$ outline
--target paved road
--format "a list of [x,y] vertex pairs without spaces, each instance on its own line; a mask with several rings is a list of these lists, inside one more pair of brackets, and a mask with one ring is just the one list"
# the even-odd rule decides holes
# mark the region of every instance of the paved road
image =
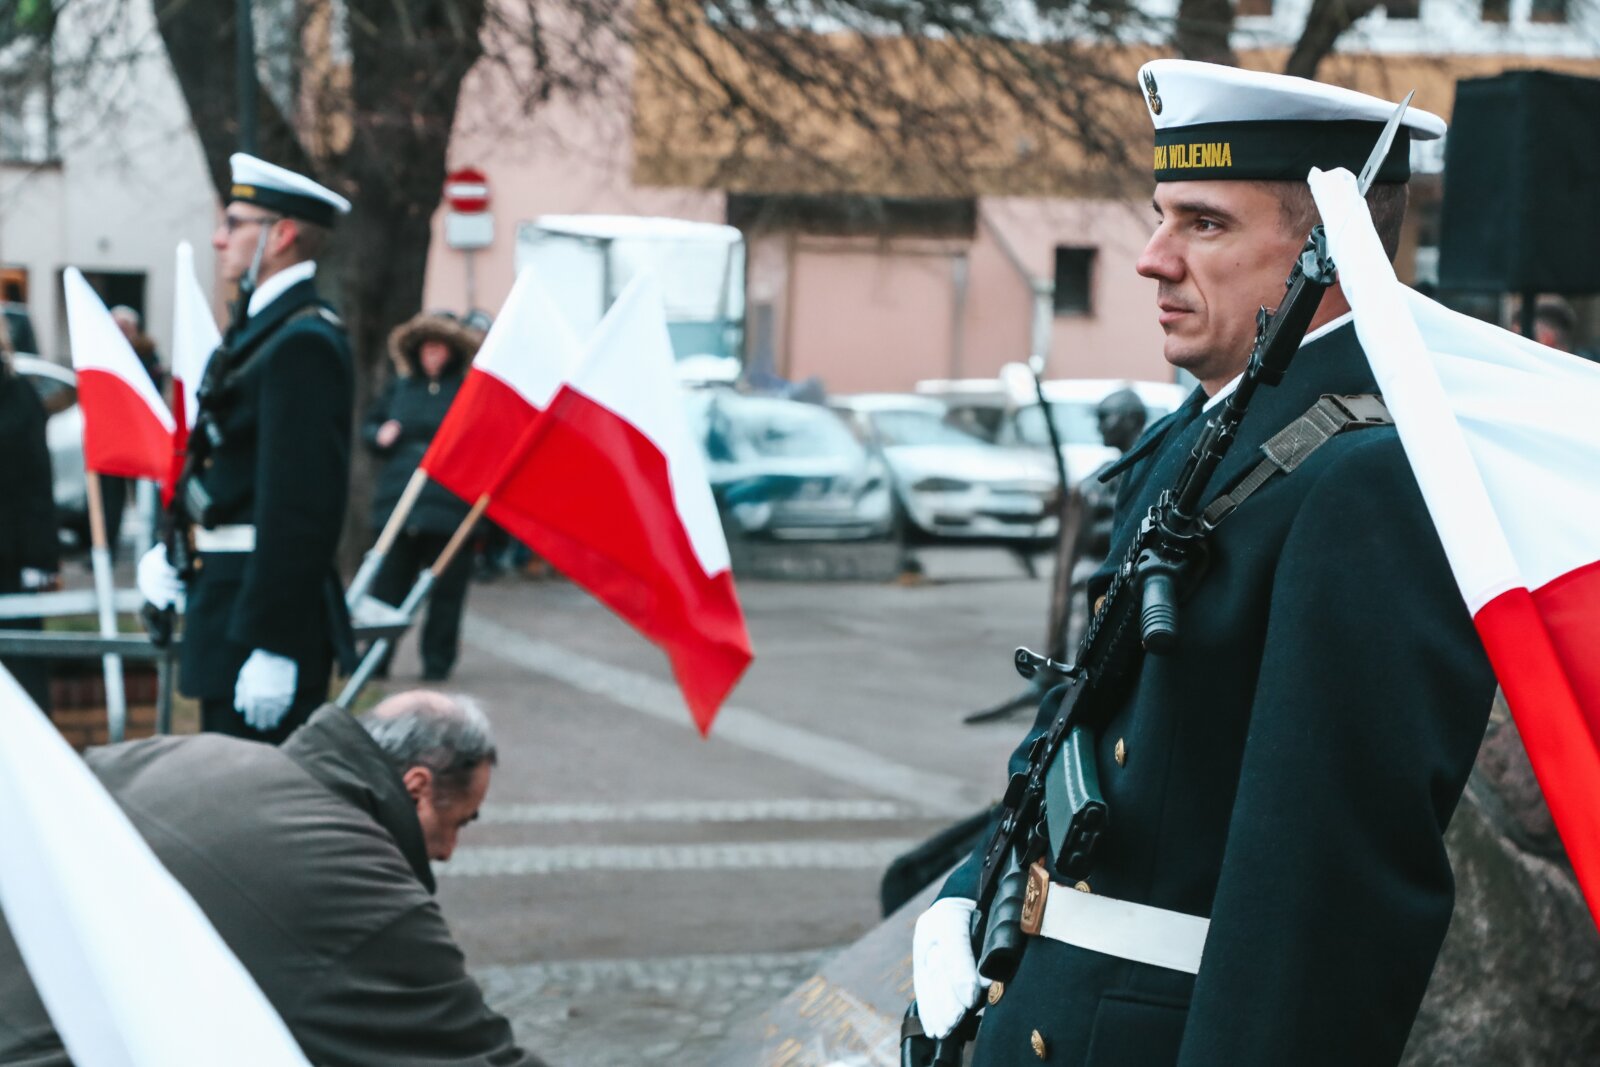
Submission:
[[[756,582],[739,585],[758,658],[705,741],[695,734],[661,655],[570,584],[509,579],[472,590],[455,687],[481,698],[496,723],[504,752],[482,824],[469,829],[456,859],[440,867],[440,901],[491,1000],[511,1017],[524,1043],[560,1067],[701,1064],[734,1021],[759,1011],[813,973],[830,951],[857,938],[876,922],[878,878],[889,859],[998,792],[1002,762],[1023,726],[962,727],[959,716],[1021,687],[1009,665],[1013,646],[1038,642],[1048,594],[1046,581],[1023,579],[1005,557],[945,555],[927,561],[935,580],[920,585]],[[415,654],[403,648],[391,688],[415,678]]]

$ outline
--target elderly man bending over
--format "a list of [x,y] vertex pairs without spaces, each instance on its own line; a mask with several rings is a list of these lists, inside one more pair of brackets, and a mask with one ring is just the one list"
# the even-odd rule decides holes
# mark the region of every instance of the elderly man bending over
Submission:
[[[214,734],[158,738],[90,750],[89,766],[255,979],[313,1063],[352,1065],[537,1065],[541,1061],[515,1046],[508,1023],[486,1006],[434,899],[430,861],[449,858],[461,828],[477,816],[497,756],[488,721],[467,699],[414,690],[391,696],[361,720],[331,706],[322,708],[280,748]],[[54,1067],[70,1063],[27,976],[8,931],[0,923],[0,1064]]]

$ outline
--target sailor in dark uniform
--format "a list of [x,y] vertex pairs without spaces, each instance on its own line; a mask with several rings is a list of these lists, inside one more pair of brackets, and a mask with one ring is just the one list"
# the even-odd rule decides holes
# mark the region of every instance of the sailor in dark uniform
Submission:
[[213,237],[222,279],[240,284],[239,308],[221,346],[208,364],[180,500],[189,545],[187,573],[179,576],[161,545],[140,562],[140,588],[157,608],[186,595],[180,689],[201,702],[202,729],[276,743],[287,737],[326,699],[330,670],[349,648],[349,627],[334,562],[347,497],[353,393],[352,357],[342,322],[316,290],[316,261],[338,216],[349,212],[348,200],[301,175],[241,153],[231,157],[233,183],[223,217]]
[[[1453,910],[1453,880],[1442,839],[1485,729],[1494,682],[1393,427],[1376,417],[1323,443],[1291,472],[1268,478],[1215,526],[1202,576],[1183,602],[1179,645],[1167,655],[1146,655],[1097,741],[1097,764],[1111,819],[1089,876],[1074,883],[1047,865],[1043,904],[1012,981],[986,988],[975,972],[968,930],[980,859],[959,866],[916,928],[913,951],[918,1009],[928,1032],[945,1034],[970,1004],[985,1003],[972,1061],[978,1067],[1045,1063],[1087,1067],[1382,1067],[1399,1061]],[[1152,281],[1167,361],[1194,373],[1202,387],[1125,456],[1110,559],[1120,560],[1147,510],[1178,477],[1212,406],[1233,389],[1251,352],[1257,306],[1275,306],[1316,214],[1305,180],[1309,167],[1360,169],[1394,104],[1305,80],[1162,59],[1143,67],[1139,83],[1155,125],[1155,230],[1136,268]],[[1328,291],[1282,384],[1256,392],[1231,450],[1210,482],[1207,499],[1232,491],[1263,462],[1262,445],[1329,395],[1372,395],[1376,389],[1338,285]],[[1442,135],[1438,117],[1412,109],[1368,199],[1392,257],[1405,202],[1410,140]],[[1010,769],[1025,767],[1028,745],[1055,713],[1050,699]],[[1087,590],[1093,600],[1110,581],[1103,569]],[[1369,399],[1347,402],[1370,415]]]

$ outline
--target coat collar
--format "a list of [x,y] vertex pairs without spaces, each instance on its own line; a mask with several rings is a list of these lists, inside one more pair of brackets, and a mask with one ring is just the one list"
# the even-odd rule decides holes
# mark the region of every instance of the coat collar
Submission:
[[250,315],[242,329],[231,341],[233,351],[245,351],[299,309],[318,302],[319,298],[314,278],[307,278],[292,285],[258,312]]
[[281,750],[332,793],[366,813],[390,834],[416,875],[431,894],[436,886],[415,804],[381,750],[351,714],[331,704],[316,711],[311,718],[284,743]]

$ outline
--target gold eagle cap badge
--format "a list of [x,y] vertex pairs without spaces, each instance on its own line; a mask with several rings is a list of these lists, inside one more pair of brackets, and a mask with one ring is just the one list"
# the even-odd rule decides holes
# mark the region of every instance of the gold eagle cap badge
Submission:
[[1142,73],[1150,111],[1156,115],[1160,115],[1162,111],[1162,103],[1157,84],[1152,72],[1147,70]]

